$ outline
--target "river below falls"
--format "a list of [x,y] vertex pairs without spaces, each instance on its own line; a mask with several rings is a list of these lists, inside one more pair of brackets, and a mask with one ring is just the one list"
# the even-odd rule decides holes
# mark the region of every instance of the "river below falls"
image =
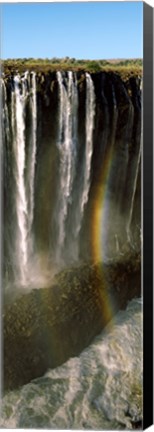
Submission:
[[116,430],[141,428],[142,416],[142,322],[142,299],[133,299],[128,305],[126,311],[119,311],[111,322],[78,357],[70,358],[65,364],[52,370],[48,370],[45,375],[32,381],[19,389],[6,393],[2,400],[0,426],[2,428],[26,428],[59,429]]

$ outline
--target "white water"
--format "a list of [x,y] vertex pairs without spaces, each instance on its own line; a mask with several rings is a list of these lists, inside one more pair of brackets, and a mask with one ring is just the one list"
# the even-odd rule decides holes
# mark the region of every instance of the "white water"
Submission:
[[26,77],[21,80],[19,75],[14,76],[14,93],[12,93],[11,109],[12,111],[12,122],[13,144],[15,163],[15,171],[16,193],[16,200],[15,204],[17,217],[18,232],[16,234],[16,251],[17,261],[19,265],[19,277],[21,284],[25,285],[27,276],[27,264],[28,260],[27,239],[27,230],[28,208],[28,204],[26,196],[26,192],[24,179],[25,167],[25,106],[27,94],[25,84]]
[[[95,95],[93,82],[89,73],[86,73],[86,135],[85,156],[84,177],[83,188],[81,198],[81,214],[80,218],[81,220],[83,214],[84,208],[88,200],[89,191],[90,187],[91,162],[93,150],[93,130],[94,126],[95,106]],[[80,225],[79,228],[80,230]]]
[[[78,178],[77,167],[78,143],[78,98],[77,77],[75,73],[69,71],[66,76],[61,72],[57,72],[57,77],[59,88],[59,123],[57,145],[59,156],[58,171],[58,184],[56,202],[54,213],[51,217],[55,224],[55,228],[54,261],[59,264],[65,263],[65,244],[66,236],[69,243],[68,248],[69,252],[74,260],[78,260],[79,246],[79,234],[81,227],[85,206],[88,200],[90,186],[91,168],[91,163],[93,148],[93,134],[95,110],[95,99],[94,86],[90,74],[86,73],[86,102],[85,141],[84,156],[82,170],[83,177],[77,192],[76,190],[75,177]],[[11,128],[13,140],[13,148],[15,165],[13,169],[15,184],[15,200],[16,228],[14,234],[14,255],[17,268],[17,277],[19,284],[24,285],[29,284],[31,277],[31,258],[36,259],[33,255],[34,249],[33,227],[35,200],[34,192],[35,184],[35,174],[37,139],[37,111],[36,88],[36,74],[26,72],[24,76],[16,75],[14,78],[14,91],[11,91]],[[28,134],[28,143],[26,139],[26,111],[28,105],[30,112],[30,124]],[[74,211],[73,221],[71,221],[70,230],[68,230],[69,212],[70,207],[73,215],[72,202]],[[6,122],[8,119],[7,111],[4,113]]]
[[7,143],[10,137],[9,122],[8,108],[7,101],[7,95],[5,83],[2,78],[2,80],[0,82],[1,88],[1,92],[2,96],[4,99],[4,105],[2,105],[2,133],[5,134],[6,134],[6,139]]
[[78,206],[76,222],[74,229],[75,237],[77,238],[80,231],[85,206],[88,201],[90,185],[91,169],[91,164],[93,149],[93,131],[94,127],[95,109],[95,97],[94,86],[93,82],[89,73],[86,73],[86,119],[85,126],[86,132],[85,137],[86,135],[85,148],[84,158],[83,173],[83,180],[80,189],[79,201]]
[[[28,270],[28,261],[30,257],[30,252],[32,252],[32,229],[34,209],[34,187],[35,169],[36,147],[37,114],[36,101],[36,80],[34,72],[32,75],[31,94],[28,90],[28,82],[29,76],[27,71],[22,79],[18,74],[14,78],[14,92],[12,92],[11,107],[12,137],[13,135],[13,146],[15,165],[14,175],[15,179],[15,205],[17,224],[17,228],[15,234],[15,249],[16,263],[18,263],[18,273],[17,277],[20,284],[22,285],[26,285],[29,277]],[[25,134],[26,130],[25,117],[26,103],[30,95],[32,120],[31,133],[30,154],[28,168],[26,165],[26,139]],[[25,171],[27,169],[27,176],[25,176]],[[27,189],[26,178],[28,183],[28,187]]]
[[29,173],[28,173],[30,181],[30,200],[29,219],[29,232],[32,236],[32,227],[34,212],[34,185],[35,173],[36,153],[36,149],[37,129],[37,112],[36,91],[36,75],[33,71],[32,76],[31,97],[31,113],[32,117],[31,138],[31,147],[30,162]]
[[74,214],[72,209],[73,221],[73,230],[71,225],[68,235],[69,239],[69,251],[70,255],[69,259],[77,260],[79,251],[79,234],[81,227],[85,206],[88,201],[90,185],[91,171],[91,164],[93,149],[93,135],[95,111],[95,97],[94,86],[90,74],[86,73],[86,110],[85,115],[86,119],[85,124],[85,142],[83,166],[81,168],[81,172],[82,180],[79,185],[73,184],[75,177],[79,175],[76,171],[77,167],[76,163],[78,150],[78,136],[77,132],[78,120],[78,94],[76,74],[68,71],[68,76],[67,87],[65,84],[65,79],[61,72],[57,72],[57,78],[59,86],[59,129],[58,146],[60,157],[60,177],[58,195],[56,212],[58,231],[58,236],[56,252],[56,261],[59,262],[66,258],[65,257],[66,251],[64,251],[64,247],[66,235],[66,227],[69,205],[72,205],[73,197],[75,197]]
[[80,429],[96,430],[115,429],[133,429],[133,423],[142,421],[142,322],[142,307],[140,299],[134,299],[129,304],[126,310],[119,312],[114,319],[94,341],[91,345],[82,352],[80,356],[72,358],[63,365],[53,370],[49,370],[44,376],[35,380],[19,389],[6,394],[2,402],[2,409],[1,414],[0,427],[5,428],[13,428]]
[[[84,248],[84,240],[81,240],[84,215],[88,203],[92,176],[93,137],[95,124],[96,100],[94,84],[90,74],[86,72],[84,81],[85,87],[85,122],[83,134],[78,123],[78,110],[80,116],[82,111],[82,94],[76,73],[70,71],[66,73],[57,72],[58,90],[58,113],[57,136],[48,149],[50,158],[55,160],[54,171],[51,177],[55,186],[53,196],[47,195],[47,200],[50,213],[48,219],[51,226],[47,227],[49,234],[49,246],[44,244],[45,243],[42,233],[44,226],[38,228],[41,203],[41,198],[45,192],[47,181],[45,159],[40,157],[42,151],[43,138],[41,134],[45,124],[43,117],[39,119],[38,152],[37,151],[37,107],[36,74],[27,72],[24,76],[16,75],[14,79],[15,89],[11,88],[12,82],[8,84],[8,93],[11,97],[11,111],[6,99],[6,89],[4,89],[4,98],[3,121],[6,126],[5,141],[9,142],[6,160],[8,175],[10,170],[13,181],[12,186],[14,197],[13,220],[11,234],[11,248],[13,249],[11,265],[19,283],[23,285],[30,284],[33,278],[32,273],[37,273],[44,259],[49,261],[47,267],[51,270],[51,264],[56,267],[66,265],[79,260]],[[127,170],[128,148],[122,143],[129,138],[133,123],[133,107],[129,112],[128,124],[122,137],[121,150],[115,152],[115,161],[113,160],[117,190],[115,190],[116,202],[116,208],[114,203],[109,214],[115,213],[114,225],[108,215],[109,211],[112,207],[112,201],[109,195],[111,186],[107,178],[108,186],[104,208],[105,230],[102,222],[102,235],[103,249],[108,251],[109,235],[114,239],[117,255],[120,251],[120,243],[121,221],[119,213],[121,208],[121,198]],[[102,131],[102,148],[101,152],[102,162],[102,168],[108,150],[107,146],[114,148],[118,115],[118,105],[113,83],[112,93],[113,97],[112,103],[113,107],[112,119],[109,115],[110,110],[107,99],[103,95],[104,111],[104,127]],[[131,204],[130,213],[125,224],[129,238],[131,233],[131,223],[137,177],[137,171],[131,198]],[[41,186],[40,199],[35,199],[35,183],[39,191],[39,181]],[[52,135],[52,120],[46,137]],[[37,165],[37,183],[35,180],[36,156],[38,156]],[[36,224],[34,229],[34,210],[36,210]],[[40,231],[40,237],[34,237]],[[40,251],[36,247],[40,244]],[[11,155],[13,145],[13,158]],[[45,251],[41,250],[42,244]],[[110,230],[113,229],[113,237]],[[85,142],[82,141],[85,135]],[[12,239],[14,235],[14,245]],[[52,92],[50,96],[52,101]],[[108,139],[110,135],[110,144]],[[45,211],[47,211],[45,202]]]
[[77,85],[76,76],[74,81],[73,79],[73,74],[70,70],[68,73],[67,87],[66,88],[64,81],[62,72],[57,72],[57,78],[59,86],[59,136],[57,144],[58,145],[60,160],[60,168],[59,173],[60,177],[59,182],[58,201],[57,203],[56,214],[58,218],[57,222],[58,232],[58,236],[55,254],[58,262],[62,260],[64,242],[65,240],[65,224],[68,212],[68,207],[71,202],[71,195],[75,171],[76,152],[77,130],[77,114],[78,100]]

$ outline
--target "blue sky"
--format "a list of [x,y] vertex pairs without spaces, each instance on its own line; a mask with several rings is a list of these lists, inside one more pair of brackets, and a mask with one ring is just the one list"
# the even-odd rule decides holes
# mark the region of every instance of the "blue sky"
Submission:
[[72,3],[3,3],[2,8],[2,58],[22,58],[27,57],[42,58],[63,57],[67,56],[79,59],[96,59],[119,58],[134,58],[143,56],[143,48],[142,44],[143,30],[142,26],[143,2],[125,2],[96,2],[86,3],[82,2]]

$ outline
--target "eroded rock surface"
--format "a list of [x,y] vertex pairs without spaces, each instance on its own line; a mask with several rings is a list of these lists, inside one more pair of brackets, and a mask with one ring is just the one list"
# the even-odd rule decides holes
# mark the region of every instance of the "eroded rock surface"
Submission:
[[69,357],[78,355],[92,340],[102,329],[117,311],[117,310],[125,308],[130,299],[140,296],[141,288],[140,259],[135,256],[130,259],[108,265],[84,264],[78,267],[73,267],[60,272],[55,278],[53,285],[49,288],[35,289],[28,293],[19,297],[11,304],[5,306],[3,322],[4,364],[4,390],[14,388],[24,384],[46,372],[47,369],[55,367],[66,361]]

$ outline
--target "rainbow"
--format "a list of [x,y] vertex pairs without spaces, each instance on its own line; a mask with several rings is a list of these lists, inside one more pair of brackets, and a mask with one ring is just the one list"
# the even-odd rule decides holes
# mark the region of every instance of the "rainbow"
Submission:
[[107,198],[108,186],[110,181],[112,170],[114,158],[114,150],[112,145],[109,150],[103,162],[101,171],[99,181],[97,185],[95,193],[95,197],[92,212],[91,224],[92,242],[92,258],[95,263],[100,263],[102,282],[102,295],[103,315],[105,314],[106,321],[110,321],[115,314],[115,301],[109,292],[108,285],[104,273],[102,264],[104,260],[105,254],[105,248],[107,232],[107,223],[109,215],[109,201]]
[[91,226],[92,238],[92,254],[94,262],[103,262],[105,254],[105,249],[106,229],[105,229],[109,213],[109,206],[107,196],[108,187],[113,161],[113,148],[112,146],[103,162],[103,166],[101,172],[99,181],[97,185],[92,213],[92,222]]

